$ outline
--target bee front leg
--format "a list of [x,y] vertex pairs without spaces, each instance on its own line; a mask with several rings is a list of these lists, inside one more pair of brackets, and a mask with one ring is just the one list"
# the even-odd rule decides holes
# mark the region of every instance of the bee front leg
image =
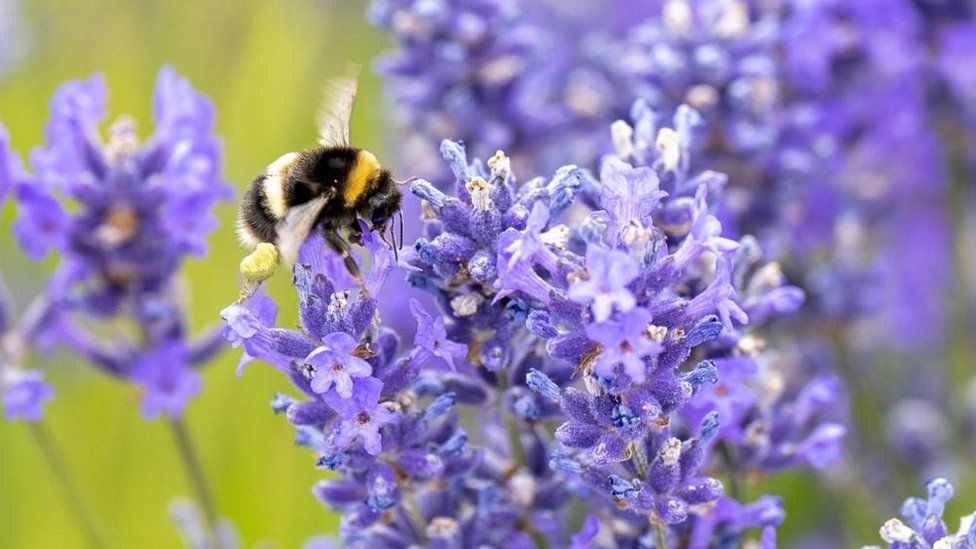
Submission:
[[358,218],[352,221],[349,225],[348,229],[349,237],[350,241],[360,246],[362,242],[362,236],[363,232]]
[[359,285],[363,293],[364,297],[368,298],[369,294],[366,288],[357,264],[351,253],[351,248],[348,242],[346,242],[338,232],[330,230],[325,230],[324,234],[326,241],[333,250],[342,255],[346,267],[349,273]]

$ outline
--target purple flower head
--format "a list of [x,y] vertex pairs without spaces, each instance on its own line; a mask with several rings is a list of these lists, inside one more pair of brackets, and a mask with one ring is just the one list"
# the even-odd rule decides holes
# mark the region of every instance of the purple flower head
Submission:
[[894,549],[905,547],[963,547],[973,547],[976,542],[976,512],[964,516],[957,533],[950,533],[943,518],[946,503],[954,496],[954,488],[945,478],[936,478],[927,484],[927,498],[907,498],[901,508],[901,514],[908,524],[897,518],[890,519],[880,528],[880,536],[888,546]]
[[[26,255],[37,260],[54,250],[60,262],[44,293],[50,308],[36,325],[32,343],[53,341],[63,345],[111,375],[132,381],[144,390],[143,411],[146,417],[180,414],[191,396],[199,392],[201,380],[193,369],[221,349],[219,333],[211,332],[190,340],[178,273],[183,260],[190,254],[201,255],[206,252],[205,239],[217,222],[211,211],[218,201],[228,198],[231,191],[221,178],[221,146],[213,131],[215,122],[212,104],[169,66],[159,72],[152,104],[155,130],[144,143],[139,141],[133,119],[123,116],[113,123],[105,140],[98,132],[107,112],[108,89],[102,76],[65,83],[51,100],[51,117],[45,129],[46,142],[29,154],[30,171],[23,170],[8,151],[5,134],[0,142],[0,189],[13,184],[19,211],[12,229]],[[138,337],[119,336],[109,344],[94,336],[94,323],[124,318],[139,326]]]
[[635,305],[636,301],[632,291],[626,287],[638,276],[638,266],[630,256],[620,251],[607,249],[599,246],[592,246],[587,249],[586,263],[588,276],[577,280],[569,289],[568,297],[576,302],[591,305],[594,320],[601,322],[607,320],[614,311],[625,312],[630,311]]
[[39,301],[21,318],[19,323],[15,322],[12,299],[0,276],[0,399],[6,419],[10,421],[21,419],[28,421],[36,421],[42,419],[44,403],[54,397],[54,389],[44,380],[42,371],[23,369],[28,344],[33,335],[35,318],[44,316],[46,305],[43,300]]
[[976,61],[976,19],[972,18],[967,21],[944,26],[941,30],[938,38],[939,56],[937,63],[944,77],[969,110],[970,114],[974,114],[972,109],[976,104],[976,80],[972,73],[972,68]]
[[[584,169],[599,170],[606,185],[588,194],[615,218],[610,235],[650,213],[664,191],[673,198],[691,198],[701,179],[708,179],[711,214],[725,226],[725,237],[755,234],[770,254],[803,278],[792,281],[810,296],[807,308],[833,320],[875,315],[880,301],[895,313],[890,327],[899,343],[916,348],[932,344],[946,333],[940,315],[949,249],[941,244],[949,225],[938,204],[944,204],[949,175],[942,164],[948,149],[931,126],[955,128],[964,142],[973,136],[973,10],[966,3],[899,0],[769,2],[713,0],[630,3],[576,2],[373,0],[370,20],[389,34],[396,45],[376,67],[388,83],[404,135],[401,157],[429,175],[441,138],[457,139],[481,157],[503,148],[518,166],[544,173],[569,161]],[[528,270],[505,265],[499,289],[523,289],[538,301],[551,290]],[[733,183],[721,204],[711,193],[726,182],[714,172],[688,177],[699,165],[723,169]],[[715,224],[700,216],[687,246],[723,246],[700,232]],[[864,299],[869,290],[894,285],[900,289],[874,299]],[[879,259],[892,262],[887,282],[873,265]],[[847,243],[850,225],[857,225],[866,237]],[[893,169],[889,158],[904,158],[911,169]],[[682,233],[689,229],[662,217],[657,220]],[[666,112],[674,112],[672,128],[659,127]],[[922,277],[910,264],[933,265]],[[451,177],[430,177],[444,190]]]
[[310,386],[314,392],[322,394],[335,387],[336,392],[341,398],[348,399],[352,396],[354,378],[363,378],[368,376],[373,372],[368,362],[354,355],[359,343],[351,336],[343,332],[336,332],[326,336],[322,341],[323,345],[312,351],[305,359],[305,363],[313,367],[314,371]]
[[11,368],[4,368],[0,382],[2,389],[0,395],[5,417],[9,421],[20,419],[27,421],[39,421],[43,415],[43,404],[54,396],[54,390],[44,380],[41,372],[34,370],[22,370]]
[[656,172],[646,167],[634,167],[616,157],[611,156],[604,161],[600,172],[601,188],[600,205],[608,211],[620,229],[633,224],[648,226],[651,216],[661,200],[669,194],[659,188],[659,180]]
[[221,318],[226,322],[221,335],[234,347],[244,347],[236,372],[240,376],[249,362],[260,356],[261,346],[259,334],[263,328],[275,325],[277,316],[277,306],[273,300],[264,293],[259,291],[242,305],[232,305],[221,311]]
[[202,390],[202,380],[199,374],[190,368],[187,350],[179,340],[163,343],[159,348],[148,350],[134,359],[130,378],[143,390],[141,413],[147,419],[153,419],[162,414],[174,418],[181,416],[189,401]]
[[343,398],[338,393],[325,393],[322,398],[340,416],[340,421],[333,431],[334,442],[340,448],[348,448],[357,440],[361,442],[367,453],[374,456],[382,451],[382,438],[380,431],[383,427],[395,421],[395,413],[378,404],[382,383],[378,379],[368,377],[354,381],[351,398]]
[[747,504],[743,504],[733,499],[724,497],[718,500],[711,514],[697,517],[692,528],[690,542],[694,547],[714,539],[739,539],[747,529],[760,529],[762,533],[760,540],[760,548],[775,549],[775,528],[783,523],[785,515],[781,498],[770,496],[762,496],[757,501]]
[[[99,292],[154,291],[167,283],[186,253],[203,254],[203,239],[215,226],[210,210],[217,201],[228,197],[229,189],[220,177],[220,144],[211,133],[214,125],[213,106],[168,66],[160,72],[153,101],[156,130],[144,144],[137,140],[134,121],[124,116],[113,125],[107,142],[102,141],[97,130],[106,113],[107,90],[103,77],[66,83],[53,97],[47,132],[48,142],[30,153],[31,174],[23,176],[16,186],[23,209],[15,226],[22,246],[36,256],[42,249],[34,241],[56,244],[67,259],[88,264],[88,280]],[[53,218],[39,221],[34,219],[40,210],[57,210],[70,200],[78,211],[60,222]]]
[[445,319],[441,316],[433,317],[425,311],[420,303],[415,299],[410,301],[410,308],[412,313],[417,321],[417,330],[414,342],[416,349],[425,354],[439,358],[446,362],[452,371],[456,371],[455,359],[462,359],[467,355],[468,349],[466,345],[454,342],[447,338],[447,332],[445,326]]
[[716,312],[727,330],[733,330],[733,319],[742,324],[748,323],[749,317],[736,301],[737,291],[732,283],[733,257],[732,252],[726,252],[718,257],[715,267],[714,278],[706,289],[689,303],[688,310],[693,316],[698,316],[712,312]]
[[587,549],[599,533],[600,525],[597,516],[591,514],[587,516],[580,531],[571,537],[571,549]]
[[648,363],[644,360],[663,351],[663,345],[651,338],[648,332],[652,315],[644,308],[636,308],[626,313],[620,313],[613,319],[587,326],[586,333],[589,338],[604,347],[594,365],[594,371],[602,377],[613,377],[618,366],[635,383],[645,382]]
[[[463,146],[446,140],[440,147],[455,186],[418,181],[410,187],[423,208],[423,228],[402,265],[412,287],[429,294],[436,307],[409,302],[418,327],[412,345],[401,351],[399,336],[385,326],[375,298],[339,281],[316,234],[306,242],[292,279],[299,298],[300,331],[277,328],[244,305],[224,309],[228,337],[287,374],[306,400],[276,397],[274,407],[298,429],[298,442],[317,452],[316,464],[338,474],[314,489],[320,500],[343,513],[339,533],[347,544],[476,545],[534,547],[539,535],[551,546],[649,546],[655,535],[648,517],[656,517],[674,544],[690,538],[691,529],[722,503],[725,459],[715,454],[718,441],[730,447],[748,472],[824,464],[836,459],[840,431],[825,418],[840,392],[823,383],[801,392],[794,384],[779,383],[780,398],[769,403],[760,365],[769,360],[747,320],[740,296],[785,316],[792,308],[766,306],[785,281],[762,275],[763,255],[753,239],[730,240],[718,218],[726,179],[713,172],[689,175],[694,112],[683,108],[647,164],[635,169],[614,161],[606,182],[568,165],[549,178],[516,179],[510,158],[500,150],[486,161],[469,160]],[[771,543],[782,514],[778,500],[764,499],[754,507],[741,506],[707,530],[700,545],[743,543],[750,528],[763,528],[763,543]],[[370,366],[350,378],[349,398],[331,389],[340,381],[318,373],[355,354]],[[453,22],[451,5],[403,2],[399,25],[444,16]],[[595,516],[577,536],[568,527],[568,502],[579,501]],[[336,361],[325,339],[341,338],[344,349]],[[381,261],[371,266],[383,273],[397,269]]]
[[9,134],[4,126],[0,123],[0,205],[2,205],[15,180],[23,176],[23,169],[21,165],[20,160],[17,156],[11,149],[9,139]]
[[68,242],[66,234],[70,229],[70,220],[60,203],[51,195],[36,187],[25,184],[17,187],[17,201],[21,217],[12,229],[25,254],[30,258],[37,260],[41,259],[51,250],[62,251]]

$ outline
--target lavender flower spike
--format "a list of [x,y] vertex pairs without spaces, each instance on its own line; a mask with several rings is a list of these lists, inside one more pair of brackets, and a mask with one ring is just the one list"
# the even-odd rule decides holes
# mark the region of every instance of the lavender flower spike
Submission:
[[[12,230],[23,251],[36,260],[54,251],[61,261],[45,292],[48,308],[36,327],[38,341],[61,343],[110,376],[128,381],[142,388],[144,417],[180,416],[191,398],[199,392],[201,381],[196,369],[222,348],[220,335],[214,331],[190,340],[178,274],[183,260],[190,255],[202,256],[206,251],[206,237],[217,224],[212,210],[216,203],[229,197],[231,191],[221,178],[221,144],[214,134],[213,104],[168,66],[159,72],[152,104],[155,131],[140,144],[133,119],[122,115],[111,127],[106,142],[98,133],[107,109],[107,87],[101,75],[64,84],[53,96],[45,144],[30,152],[30,171],[23,170],[7,148],[6,136],[0,129],[0,190],[13,187],[19,212]],[[120,317],[137,323],[139,336],[115,338],[110,344],[95,337],[92,325]]]
[[[338,532],[347,546],[405,546],[620,547],[740,545],[759,529],[763,546],[770,548],[783,517],[781,501],[770,495],[745,505],[725,495],[723,461],[714,448],[728,446],[750,472],[827,465],[836,458],[843,427],[829,422],[825,411],[835,407],[840,391],[825,380],[802,390],[779,382],[780,395],[765,387],[760,367],[773,359],[757,342],[762,328],[748,324],[751,310],[760,311],[764,320],[792,309],[768,305],[779,292],[795,293],[781,280],[753,280],[765,272],[761,251],[750,239],[730,239],[714,209],[720,201],[722,176],[687,173],[689,142],[680,137],[692,122],[691,110],[682,109],[673,133],[678,152],[643,167],[612,157],[598,180],[569,165],[548,176],[519,181],[506,154],[500,150],[486,161],[469,160],[462,144],[445,140],[439,147],[455,182],[452,193],[420,180],[411,189],[422,203],[424,229],[401,265],[391,269],[389,249],[367,246],[374,285],[367,294],[331,271],[336,257],[316,233],[305,241],[293,270],[300,329],[275,327],[274,307],[263,294],[223,310],[228,340],[244,348],[244,360],[261,359],[285,374],[302,398],[277,395],[271,406],[297,429],[296,443],[315,451],[315,464],[336,474],[314,486],[316,498],[343,514]],[[385,326],[379,312],[383,280],[397,270],[418,290],[429,293],[435,307],[409,303],[417,328],[412,346],[402,350],[400,336]],[[425,15],[453,13],[445,3],[408,3]],[[590,513],[583,528],[572,522],[574,500]],[[352,356],[367,362],[347,377]]]
[[14,325],[13,313],[11,299],[0,277],[0,398],[5,418],[9,421],[21,419],[27,421],[39,421],[43,416],[43,404],[54,396],[54,389],[44,381],[42,372],[35,370],[26,370],[22,368],[28,343],[27,339],[31,330],[29,324]]
[[976,546],[976,512],[964,516],[956,533],[950,533],[943,519],[943,514],[946,503],[955,494],[952,486],[945,478],[937,478],[927,483],[927,498],[908,498],[902,506],[901,513],[906,522],[893,517],[880,528],[880,537],[893,549],[921,548],[926,549],[971,549]]

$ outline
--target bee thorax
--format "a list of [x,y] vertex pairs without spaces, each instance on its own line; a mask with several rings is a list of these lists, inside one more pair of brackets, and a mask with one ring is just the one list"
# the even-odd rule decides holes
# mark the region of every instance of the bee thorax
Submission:
[[357,203],[367,190],[374,179],[381,169],[379,163],[374,155],[368,151],[359,150],[349,174],[343,198],[347,207],[351,207]]

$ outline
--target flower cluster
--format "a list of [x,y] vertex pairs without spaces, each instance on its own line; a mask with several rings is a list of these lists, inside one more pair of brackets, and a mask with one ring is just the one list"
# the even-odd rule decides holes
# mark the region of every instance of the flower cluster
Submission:
[[[296,441],[319,452],[318,466],[342,473],[342,478],[320,482],[315,488],[316,497],[344,513],[340,533],[351,546],[368,541],[451,544],[462,538],[497,545],[516,538],[531,545],[531,539],[516,531],[522,514],[531,510],[532,493],[516,509],[511,492],[536,479],[523,475],[513,479],[504,455],[468,444],[469,434],[460,426],[456,404],[494,408],[484,382],[451,373],[443,375],[421,374],[424,365],[436,362],[452,364],[467,355],[467,346],[448,340],[443,318],[431,316],[418,302],[411,305],[419,326],[411,352],[401,354],[399,335],[377,323],[376,302],[354,283],[339,256],[326,252],[323,238],[315,234],[303,244],[293,275],[299,298],[300,331],[276,328],[277,306],[261,292],[242,305],[232,305],[222,311],[228,340],[244,349],[241,366],[257,358],[283,371],[308,398],[302,402],[280,394],[272,402],[273,411],[284,414],[298,430]],[[393,267],[393,254],[368,231],[362,240],[371,253],[372,265],[364,283],[368,295],[376,297]],[[551,507],[562,504],[558,485],[552,483],[548,496]]]
[[[479,155],[504,147],[515,165],[545,172],[571,159],[584,169],[596,169],[602,154],[614,153],[635,166],[648,166],[661,150],[675,151],[691,145],[697,169],[708,167],[729,174],[730,181],[714,211],[728,237],[757,236],[766,257],[776,259],[791,281],[802,286],[808,300],[791,327],[828,348],[840,339],[860,375],[867,375],[883,343],[911,361],[905,374],[933,356],[945,357],[947,289],[952,287],[951,229],[961,221],[947,218],[945,207],[950,194],[965,196],[968,182],[953,175],[950,166],[975,166],[976,122],[957,113],[976,113],[972,71],[976,11],[964,1],[867,0],[863,1],[660,0],[649,2],[580,2],[373,0],[371,21],[391,34],[396,48],[378,63],[410,139],[429,145],[444,137],[460,140]],[[653,112],[674,112],[682,103],[693,106],[707,123],[693,126],[698,140],[683,144],[640,128],[657,126]],[[813,377],[829,374],[797,361],[782,369],[780,377],[799,381],[788,394]],[[641,137],[630,141],[618,133],[608,140],[604,127],[617,118],[629,119]],[[401,152],[405,161],[428,160],[431,152],[414,145]],[[944,402],[944,396],[915,388],[915,397]],[[908,388],[896,387],[878,400],[894,402]],[[431,178],[442,190],[449,178]],[[782,349],[792,356],[803,356],[800,349]],[[418,170],[431,174],[429,166],[417,162]],[[859,338],[867,329],[878,337]]]
[[954,489],[948,481],[942,478],[937,478],[927,483],[927,498],[907,498],[901,508],[901,514],[908,524],[896,518],[887,521],[880,530],[880,535],[889,548],[896,549],[921,548],[971,549],[976,546],[976,511],[962,518],[958,531],[954,534],[950,533],[943,519],[946,503],[954,496]]
[[[573,2],[374,0],[371,12],[374,23],[390,32],[399,46],[379,64],[410,134],[419,142],[434,143],[445,137],[462,140],[481,155],[503,147],[518,164],[545,171],[572,159],[590,169],[609,148],[603,127],[625,116],[634,100],[643,99],[656,111],[669,112],[687,102],[709,121],[696,158],[703,164],[729,174],[733,179],[721,217],[728,234],[757,234],[772,257],[781,256],[812,296],[810,309],[837,320],[875,312],[889,294],[877,292],[879,277],[899,289],[890,322],[902,346],[929,345],[942,334],[939,289],[949,273],[940,268],[923,276],[905,262],[947,264],[946,223],[936,207],[944,200],[947,175],[940,165],[940,141],[926,122],[930,112],[944,101],[931,101],[932,75],[939,75],[960,101],[973,100],[967,78],[972,10],[958,2],[943,3],[871,0],[864,2],[665,0],[637,5]],[[906,158],[907,169],[892,170],[891,157]],[[410,147],[404,159],[425,158],[423,151]]]
[[[468,161],[463,146],[446,140],[440,148],[455,178],[453,196],[422,179],[411,189],[423,202],[424,231],[401,267],[414,287],[431,294],[438,313],[416,300],[410,306],[418,325],[411,349],[398,353],[399,338],[380,323],[374,298],[394,268],[391,253],[368,234],[364,243],[372,259],[363,294],[316,234],[306,240],[293,273],[299,300],[300,331],[277,328],[275,303],[263,294],[223,310],[227,340],[243,348],[242,366],[256,357],[280,369],[308,397],[302,401],[279,395],[271,405],[298,428],[298,441],[320,453],[319,465],[343,474],[316,487],[318,497],[344,513],[340,532],[349,544],[401,541],[453,547],[456,543],[533,545],[537,538],[559,547],[569,542],[607,546],[698,539],[739,540],[749,528],[767,529],[762,538],[771,540],[783,514],[779,499],[769,497],[747,505],[725,496],[723,485],[713,474],[722,464],[715,447],[727,447],[729,469],[767,471],[806,465],[823,468],[837,460],[844,429],[824,414],[843,399],[835,380],[817,377],[807,385],[760,383],[774,370],[758,336],[744,329],[750,313],[759,321],[795,311],[803,299],[802,290],[786,285],[775,264],[763,262],[754,239],[728,240],[712,210],[726,179],[714,171],[688,175],[688,142],[697,113],[686,106],[676,113],[675,128],[652,129],[661,143],[673,139],[677,148],[662,147],[637,168],[618,156],[606,157],[598,180],[572,165],[559,168],[553,177],[517,182],[508,157],[500,150],[485,163]],[[575,537],[566,505],[577,498],[593,513]],[[615,124],[614,139],[624,148],[649,127]]]
[[[177,274],[184,257],[206,253],[205,237],[217,225],[211,210],[216,202],[229,196],[230,190],[221,179],[221,146],[213,134],[214,114],[211,103],[168,67],[160,71],[153,100],[154,134],[140,144],[133,119],[122,115],[111,127],[107,144],[100,139],[98,126],[106,116],[107,88],[101,75],[65,84],[54,95],[44,144],[31,152],[29,172],[10,151],[5,135],[0,141],[0,190],[13,189],[19,211],[12,230],[23,251],[32,259],[40,259],[53,250],[61,260],[44,293],[48,306],[37,327],[40,343],[61,343],[111,376],[133,382],[144,391],[142,410],[145,416],[180,415],[188,400],[199,391],[201,382],[195,370],[222,346],[218,331],[195,340],[188,339],[183,293]],[[116,336],[110,343],[97,339],[95,325],[113,323],[117,333],[126,333],[126,324],[134,326],[137,336]]]

